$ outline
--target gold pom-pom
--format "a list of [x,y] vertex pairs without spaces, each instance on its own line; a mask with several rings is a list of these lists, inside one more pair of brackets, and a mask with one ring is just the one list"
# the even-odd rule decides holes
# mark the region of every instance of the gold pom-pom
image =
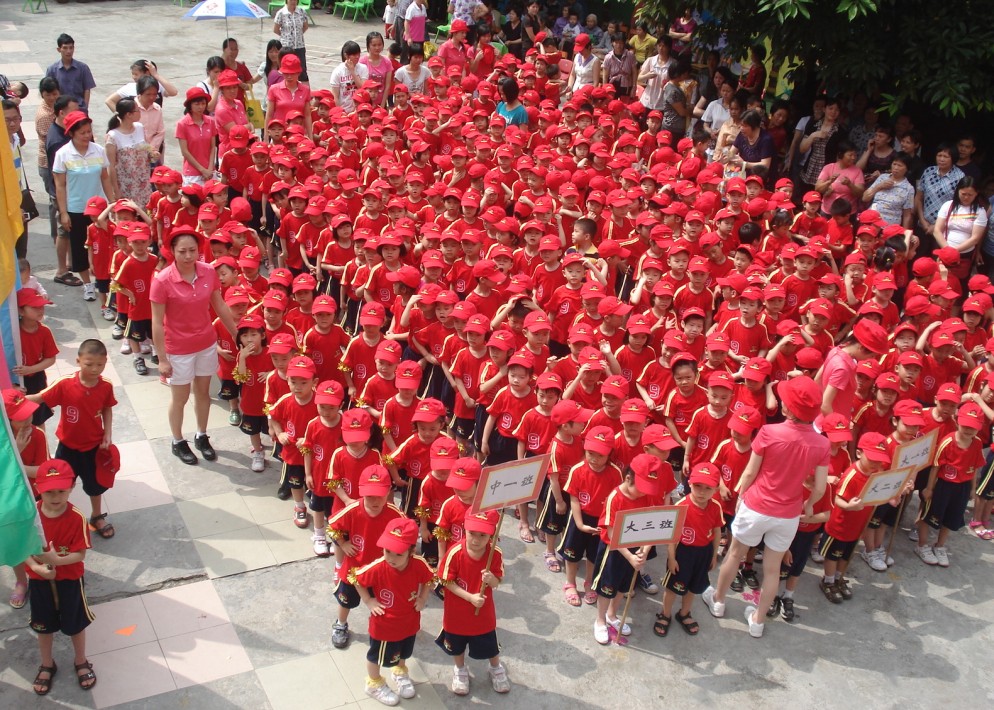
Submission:
[[395,462],[394,458],[390,455],[383,455],[383,464],[386,466],[394,466]]
[[338,370],[344,372],[351,372],[351,368],[341,361],[338,365]]
[[417,506],[414,510],[414,516],[421,519],[427,519],[430,515],[430,511],[428,508],[421,506]]
[[391,426],[381,426],[380,429],[382,434],[386,435],[390,434],[391,430]]
[[450,530],[440,527],[436,527],[433,532],[435,538],[440,541],[448,541],[452,539],[452,534]]
[[357,576],[356,574],[357,568],[353,567],[349,569],[349,570],[346,576],[348,583],[355,586],[357,582]]
[[332,528],[331,529],[330,524],[326,529],[326,536],[330,539],[336,541],[343,540],[344,536],[343,532]]
[[273,405],[267,404],[266,403],[263,407],[263,412],[264,416],[268,416],[271,410],[272,406]]
[[118,293],[122,288],[118,282],[112,281],[110,285],[109,284],[109,289],[110,293]]
[[232,377],[233,381],[239,384],[244,384],[252,380],[253,374],[251,370],[246,370],[244,373],[240,372],[237,369],[232,372]]
[[354,407],[358,408],[362,408],[368,405],[366,403],[363,399],[360,398],[355,401]]
[[329,491],[333,491],[343,486],[343,480],[333,478],[328,480],[325,484],[326,489]]

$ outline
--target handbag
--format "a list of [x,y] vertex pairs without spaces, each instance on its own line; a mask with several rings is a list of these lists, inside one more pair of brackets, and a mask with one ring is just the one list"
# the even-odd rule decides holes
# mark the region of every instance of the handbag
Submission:
[[247,93],[245,99],[245,106],[248,118],[253,127],[257,129],[264,129],[265,125],[265,113],[262,108],[261,102],[254,97],[254,92],[250,89]]
[[25,186],[21,192],[22,195],[20,208],[22,213],[22,220],[26,223],[38,217],[40,213],[36,205],[31,192],[24,167],[22,162],[21,168]]

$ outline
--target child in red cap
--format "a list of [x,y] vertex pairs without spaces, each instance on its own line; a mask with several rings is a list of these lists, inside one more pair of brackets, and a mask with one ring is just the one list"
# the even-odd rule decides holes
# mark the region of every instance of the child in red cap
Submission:
[[282,397],[268,412],[271,434],[282,446],[281,455],[283,462],[281,485],[289,488],[294,504],[293,523],[299,528],[306,528],[308,524],[307,513],[304,498],[304,490],[306,479],[303,454],[299,447],[299,442],[305,435],[308,423],[318,415],[314,392],[316,382],[313,361],[304,355],[292,358],[287,367],[287,379],[290,392]]

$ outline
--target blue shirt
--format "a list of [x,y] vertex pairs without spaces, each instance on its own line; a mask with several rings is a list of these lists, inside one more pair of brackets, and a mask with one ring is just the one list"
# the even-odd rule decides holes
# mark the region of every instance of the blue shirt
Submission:
[[70,213],[84,213],[87,201],[92,197],[97,196],[106,197],[101,179],[103,169],[109,166],[104,148],[95,142],[90,143],[85,155],[80,155],[71,140],[56,152],[52,172],[56,174],[62,173],[66,174],[67,208]]
[[522,125],[527,126],[528,122],[528,115],[524,104],[519,104],[515,109],[508,109],[505,102],[499,102],[497,106],[496,113],[505,118],[507,125]]
[[96,85],[89,68],[86,64],[73,59],[68,69],[63,64],[61,59],[49,66],[46,72],[46,76],[55,78],[59,85],[61,95],[66,95],[78,98],[80,109],[85,111],[87,107],[84,99],[86,91],[93,89]]

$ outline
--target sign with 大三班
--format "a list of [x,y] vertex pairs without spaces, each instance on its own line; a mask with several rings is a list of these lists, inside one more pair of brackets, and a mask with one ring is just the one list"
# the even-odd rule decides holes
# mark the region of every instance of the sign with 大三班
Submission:
[[661,544],[669,544],[679,540],[682,533],[684,519],[687,509],[683,506],[663,506],[630,510],[619,513],[612,531],[610,548],[615,549],[649,546]]

